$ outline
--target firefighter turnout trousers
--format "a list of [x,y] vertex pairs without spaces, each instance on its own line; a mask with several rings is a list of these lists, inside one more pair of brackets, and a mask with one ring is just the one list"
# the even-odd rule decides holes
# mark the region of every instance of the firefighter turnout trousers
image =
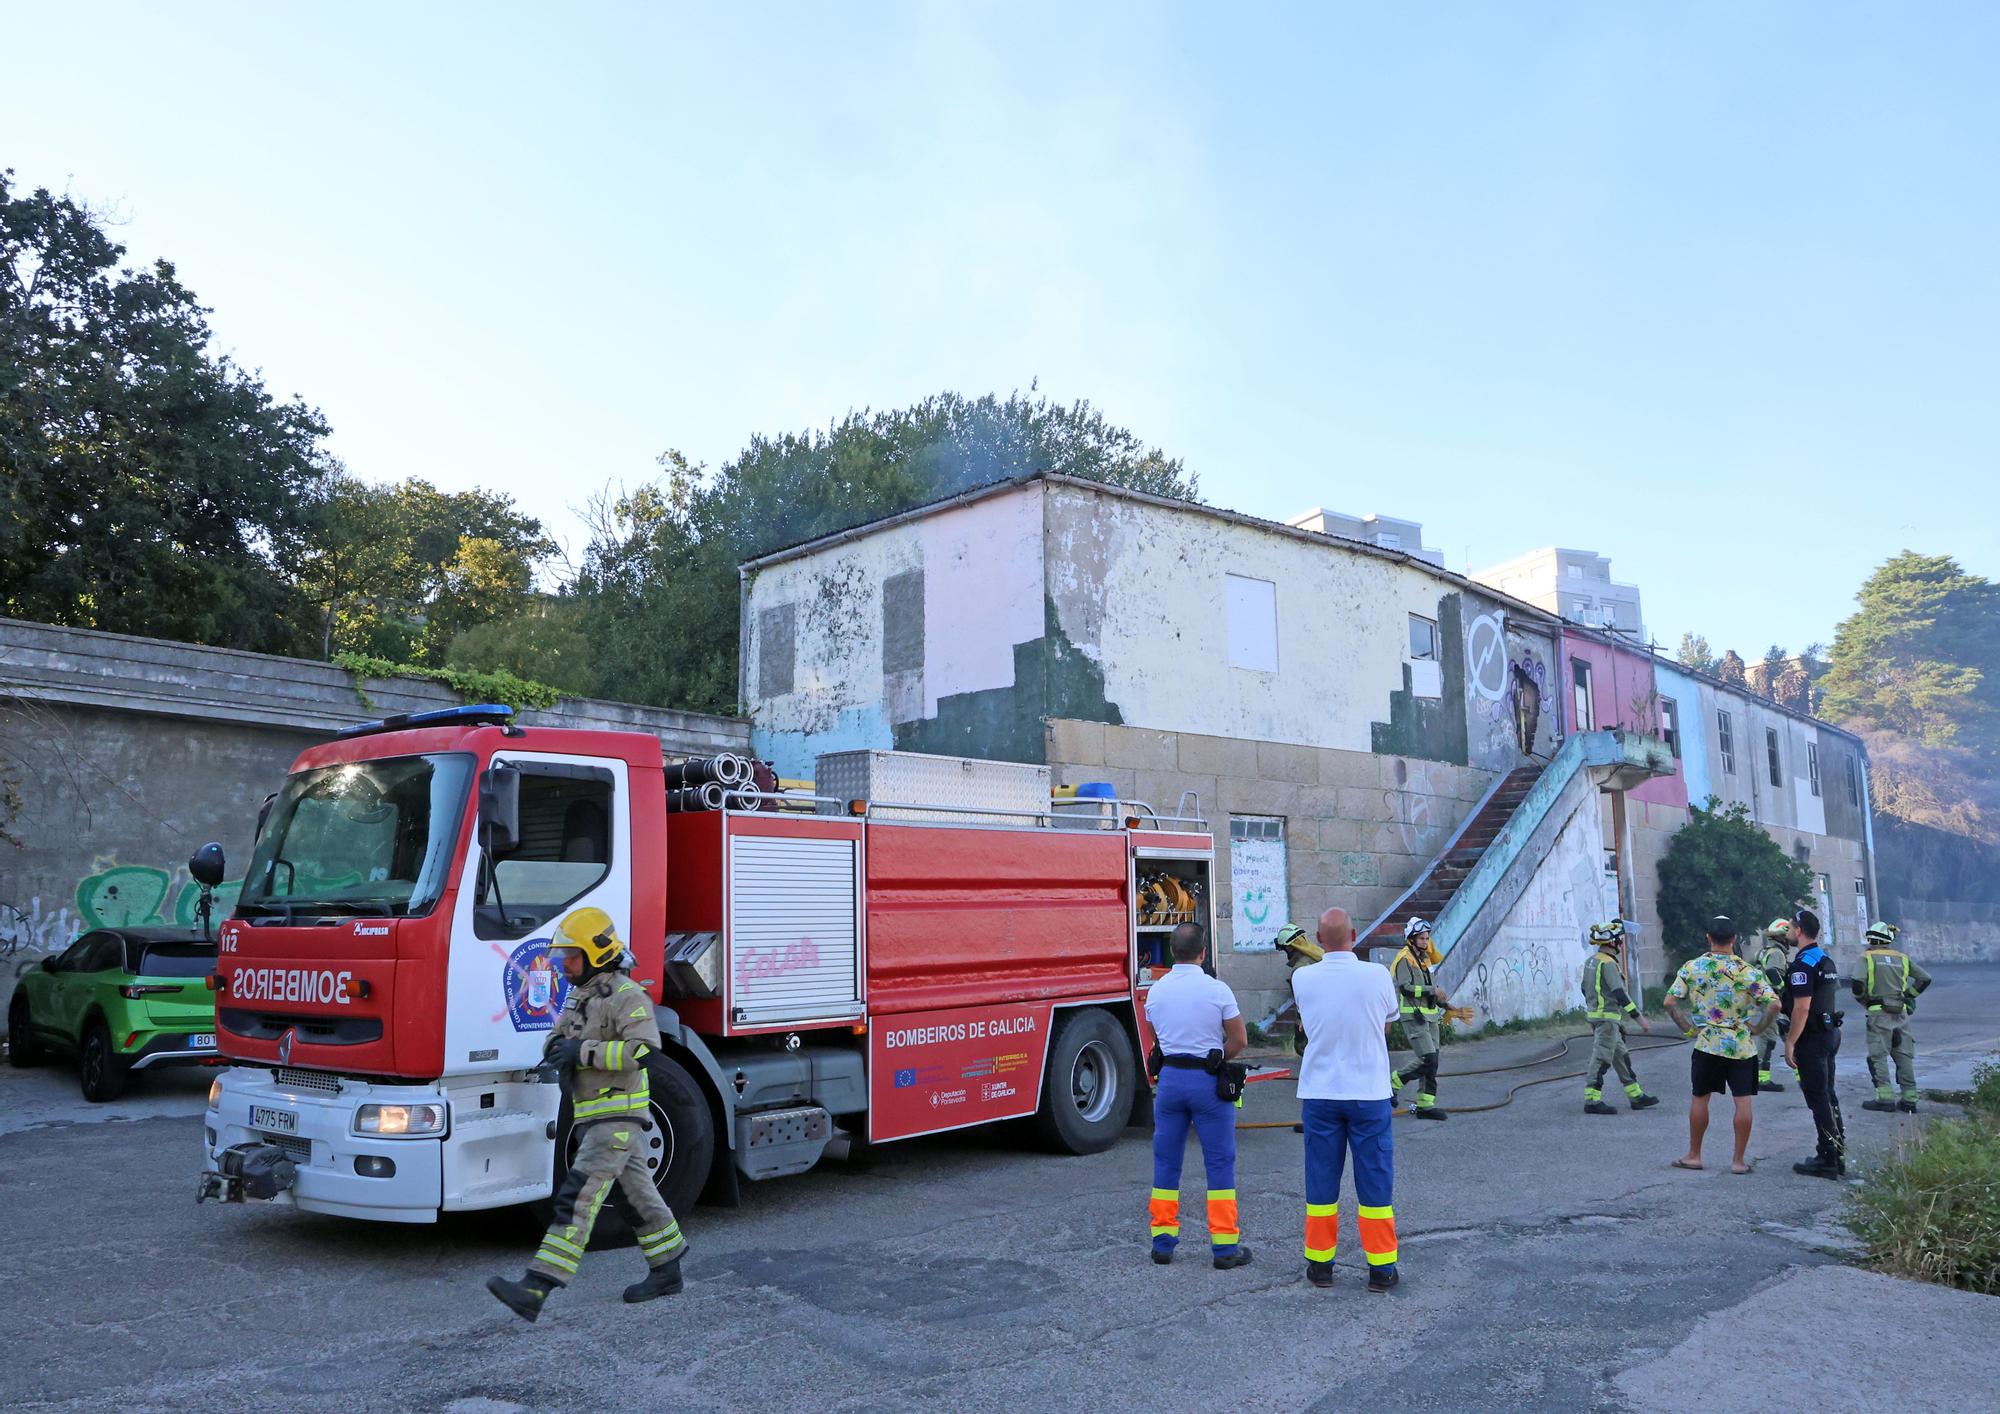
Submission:
[[588,1123],[583,1128],[579,1149],[556,1196],[554,1219],[528,1268],[564,1286],[575,1275],[602,1207],[615,1196],[631,1224],[649,1269],[677,1262],[688,1246],[671,1211],[660,1196],[645,1161],[650,1120],[634,1115]]
[[1157,1253],[1173,1253],[1180,1239],[1179,1188],[1189,1129],[1193,1129],[1201,1144],[1206,1184],[1207,1224],[1215,1256],[1234,1256],[1240,1237],[1235,1179],[1236,1145],[1236,1106],[1218,1096],[1216,1077],[1207,1071],[1168,1066],[1161,1070],[1154,1108],[1154,1179],[1149,1207],[1152,1248]]
[[1914,1102],[1918,1098],[1914,1066],[1915,1045],[1910,1020],[1903,1012],[1892,1013],[1884,1009],[1871,1009],[1867,1016],[1866,1029],[1867,1062],[1877,1101],[1887,1101],[1896,1097],[1889,1080],[1892,1061],[1894,1078],[1903,1100]]
[[1597,1102],[1602,1101],[1602,1082],[1608,1068],[1614,1068],[1629,1099],[1637,1099],[1644,1092],[1636,1077],[1620,1021],[1600,1019],[1593,1022],[1593,1046],[1585,1091],[1586,1101]]
[[1386,1266],[1397,1262],[1397,1241],[1393,1203],[1392,1100],[1341,1100],[1307,1099],[1302,1101],[1306,1210],[1303,1252],[1308,1263],[1332,1263],[1338,1248],[1339,1198],[1343,1174],[1350,1153],[1353,1161],[1359,1236],[1367,1265]]
[[1400,1021],[1414,1059],[1410,1066],[1397,1073],[1396,1082],[1399,1088],[1418,1081],[1418,1089],[1411,1103],[1414,1108],[1427,1109],[1435,1106],[1436,1100],[1442,1023],[1435,1017],[1427,1017],[1406,1007]]

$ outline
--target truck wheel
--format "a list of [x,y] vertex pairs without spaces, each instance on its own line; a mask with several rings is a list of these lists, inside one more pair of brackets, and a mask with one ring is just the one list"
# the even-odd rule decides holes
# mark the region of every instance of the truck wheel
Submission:
[[[706,1100],[684,1068],[667,1056],[649,1062],[651,1132],[646,1136],[647,1162],[662,1198],[679,1219],[693,1208],[708,1176],[715,1154],[715,1126]],[[614,1188],[592,1232],[591,1250],[633,1245],[634,1237],[623,1200]],[[574,1129],[571,1100],[565,1095],[561,1105],[555,1149],[553,1188],[558,1191],[568,1176],[569,1164],[582,1138]],[[531,1205],[542,1225],[553,1219],[553,1198]]]
[[1036,1123],[1039,1139],[1052,1151],[1084,1155],[1103,1151],[1115,1143],[1126,1124],[1133,1102],[1136,1068],[1129,1039],[1118,1021],[1103,1010],[1092,1008],[1072,1012],[1057,1029],[1052,1040]]
[[40,1064],[45,1057],[40,1044],[32,1029],[26,995],[17,989],[9,1008],[8,1019],[9,1059],[12,1067],[27,1068]]
[[129,1072],[124,1061],[113,1048],[110,1036],[103,1021],[98,1020],[91,1023],[85,1035],[79,1055],[79,1073],[82,1091],[86,1099],[94,1103],[113,1102],[125,1093]]

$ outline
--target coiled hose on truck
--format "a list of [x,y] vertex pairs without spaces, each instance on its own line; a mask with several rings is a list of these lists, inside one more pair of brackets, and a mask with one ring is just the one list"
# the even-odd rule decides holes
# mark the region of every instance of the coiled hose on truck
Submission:
[[[1564,1037],[1558,1047],[1547,1054],[1508,1064],[1441,1073],[1438,1078],[1443,1079],[1508,1072],[1563,1061],[1573,1043],[1594,1039],[1594,1032],[1585,1032]],[[1511,1087],[1501,1100],[1483,1105],[1438,1107],[1448,1113],[1475,1113],[1493,1111],[1509,1105],[1520,1091],[1536,1086],[1584,1077],[1588,1071],[1579,1070],[1527,1080]],[[1300,1129],[1298,1121],[1238,1121],[1237,1130],[1272,1129]],[[1686,1037],[1652,1040],[1627,1047],[1634,1052],[1671,1048],[1687,1044]],[[1391,1112],[1397,1115],[1407,1114],[1410,1108],[1402,1105]]]

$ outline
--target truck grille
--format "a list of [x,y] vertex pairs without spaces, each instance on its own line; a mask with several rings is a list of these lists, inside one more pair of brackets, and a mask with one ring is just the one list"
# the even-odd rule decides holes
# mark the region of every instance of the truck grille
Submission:
[[339,1094],[343,1086],[338,1076],[323,1072],[284,1067],[274,1070],[274,1080],[281,1087],[315,1091],[330,1094]]
[[297,1137],[271,1133],[260,1133],[261,1140],[278,1148],[288,1156],[296,1165],[309,1165],[312,1155],[312,1140]]

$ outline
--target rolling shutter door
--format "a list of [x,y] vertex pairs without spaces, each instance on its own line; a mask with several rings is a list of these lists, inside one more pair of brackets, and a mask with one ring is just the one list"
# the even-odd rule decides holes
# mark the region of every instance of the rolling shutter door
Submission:
[[856,842],[849,840],[734,836],[730,852],[730,1004],[734,1020],[749,1024],[857,1016],[861,1013],[858,979]]

